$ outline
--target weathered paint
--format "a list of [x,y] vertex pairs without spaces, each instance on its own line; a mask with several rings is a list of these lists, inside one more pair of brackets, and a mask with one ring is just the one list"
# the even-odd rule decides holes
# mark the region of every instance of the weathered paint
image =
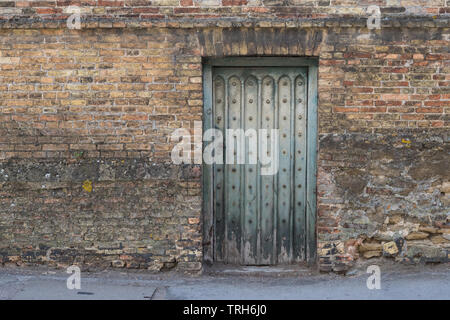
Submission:
[[[239,264],[268,264],[291,263],[305,260],[307,256],[306,217],[306,202],[307,116],[306,112],[308,82],[308,68],[296,67],[290,68],[275,66],[267,68],[262,67],[242,68],[215,68],[211,70],[213,80],[212,86],[206,89],[212,91],[214,128],[219,129],[280,129],[278,134],[279,156],[279,170],[275,176],[260,175],[261,165],[248,164],[252,155],[249,149],[252,137],[248,137],[242,141],[245,150],[235,150],[233,157],[235,164],[215,165],[213,170],[214,174],[212,181],[206,183],[214,188],[214,256],[216,261]],[[244,151],[246,165],[236,165],[238,154]],[[225,167],[224,173],[220,168]]]

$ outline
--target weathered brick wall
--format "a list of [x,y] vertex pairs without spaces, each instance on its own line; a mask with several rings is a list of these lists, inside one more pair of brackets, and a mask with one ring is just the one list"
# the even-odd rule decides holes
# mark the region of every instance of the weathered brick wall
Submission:
[[[269,1],[241,6],[200,7],[195,3],[163,0],[160,6],[142,1],[29,1],[3,1],[0,35],[0,258],[2,263],[45,263],[63,265],[77,263],[87,266],[199,270],[202,259],[201,217],[201,171],[199,166],[176,166],[171,163],[170,152],[174,143],[168,139],[174,128],[193,128],[193,122],[202,117],[202,57],[239,56],[313,56],[319,59],[319,84],[318,241],[321,270],[345,270],[355,263],[380,256],[406,262],[448,260],[450,191],[449,182],[449,33],[446,1],[428,1],[420,15],[413,19],[401,9],[392,9],[388,1],[377,1],[390,16],[379,30],[368,30],[353,1],[303,1],[298,6],[271,7]],[[96,16],[84,16],[81,30],[67,30],[62,8],[70,4],[86,5]],[[201,15],[188,21],[177,19],[184,11]],[[286,19],[286,14],[302,15],[309,14],[305,19]],[[240,21],[223,19],[224,12]],[[350,10],[351,17],[342,17],[343,10]],[[401,1],[404,6],[415,1]]]
[[256,17],[267,16],[287,18],[302,16],[317,17],[325,17],[331,15],[358,14],[365,15],[365,8],[371,5],[377,5],[381,7],[383,13],[398,14],[408,13],[417,14],[437,14],[448,13],[448,0],[318,0],[1,0],[0,5],[3,15],[46,16],[64,15],[68,6],[73,5],[84,7],[84,12],[99,16],[110,16],[150,18],[158,18],[194,16],[198,18],[248,16]]
[[185,48],[191,35],[187,32],[170,33],[159,29],[124,32],[120,30],[94,30],[75,32],[60,29],[2,30],[1,35],[1,156],[1,261],[72,263],[150,268],[173,267],[198,269],[201,258],[200,219],[201,197],[200,168],[182,167],[171,164],[169,137],[174,128],[189,127],[193,120],[201,120],[202,101],[200,56],[195,55],[193,48]]

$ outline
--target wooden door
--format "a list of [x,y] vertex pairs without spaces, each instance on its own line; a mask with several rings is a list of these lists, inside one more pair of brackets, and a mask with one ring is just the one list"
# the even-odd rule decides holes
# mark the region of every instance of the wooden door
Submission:
[[[297,67],[214,67],[212,71],[212,127],[221,131],[224,139],[223,164],[217,163],[212,165],[211,185],[214,232],[214,260],[228,263],[247,265],[266,265],[295,263],[306,259],[306,216],[307,112],[306,108],[308,99],[307,68]],[[278,166],[275,174],[262,174],[267,165],[260,162],[261,152],[266,152],[269,159],[271,152],[276,152]],[[261,135],[267,135],[266,150]],[[256,152],[258,156],[258,162],[251,161]],[[232,149],[231,155],[226,154]]]

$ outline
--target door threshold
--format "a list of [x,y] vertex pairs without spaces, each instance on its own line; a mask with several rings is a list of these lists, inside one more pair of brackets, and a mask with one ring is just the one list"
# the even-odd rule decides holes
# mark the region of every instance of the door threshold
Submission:
[[289,265],[247,265],[243,266],[239,265],[234,265],[219,263],[215,263],[210,266],[204,266],[203,270],[203,274],[207,275],[222,276],[243,276],[266,277],[299,277],[312,276],[318,273],[312,267],[308,267],[306,263],[293,264]]

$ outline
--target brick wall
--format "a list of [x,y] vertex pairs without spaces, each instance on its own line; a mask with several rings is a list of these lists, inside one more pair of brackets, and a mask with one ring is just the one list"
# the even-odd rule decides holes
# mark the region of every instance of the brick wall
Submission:
[[[416,1],[426,4],[413,19],[408,11],[414,1],[403,1],[396,7],[389,1],[368,1],[363,4],[379,3],[387,17],[379,30],[367,30],[364,12],[351,1],[303,1],[282,6],[276,1],[223,2],[221,6],[200,8],[197,2],[164,0],[150,4],[143,1],[0,1],[0,58],[0,261],[4,264],[44,263],[61,266],[76,263],[86,267],[126,267],[131,268],[200,270],[202,258],[201,218],[201,169],[195,165],[172,165],[170,133],[177,128],[193,128],[193,122],[202,117],[202,57],[243,56],[313,56],[319,58],[319,138],[317,235],[321,270],[347,271],[354,264],[388,259],[409,263],[446,261],[448,257],[450,192],[448,163],[449,141],[449,33],[446,1]],[[84,6],[89,10],[84,17],[81,30],[68,30],[65,25],[64,7],[70,4]],[[180,19],[187,14],[191,20]]]
[[377,5],[381,7],[383,13],[390,14],[429,14],[433,15],[449,13],[448,0],[317,0],[183,0],[26,0],[1,0],[0,5],[3,15],[46,16],[64,15],[68,6],[79,6],[84,8],[84,12],[99,16],[118,16],[123,17],[158,18],[194,16],[198,18],[220,17],[252,16],[258,17],[267,16],[287,18],[300,16],[323,17],[331,15],[365,14],[365,8],[371,5]]

